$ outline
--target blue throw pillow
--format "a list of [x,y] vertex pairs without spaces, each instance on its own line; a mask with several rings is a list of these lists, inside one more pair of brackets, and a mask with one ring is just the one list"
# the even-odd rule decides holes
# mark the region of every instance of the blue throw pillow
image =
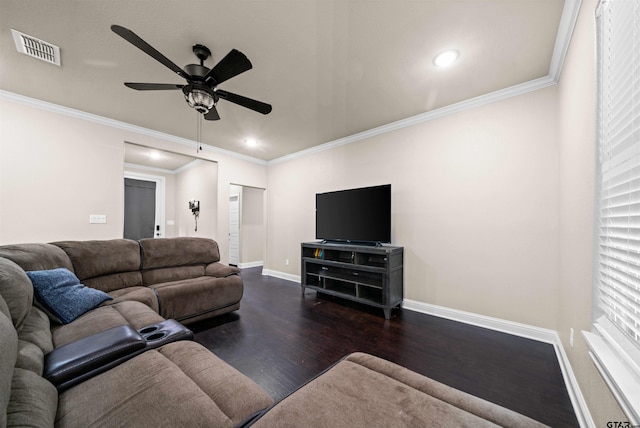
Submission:
[[86,312],[98,306],[106,300],[110,300],[113,298],[102,291],[84,286],[72,272],[65,268],[57,269],[26,272],[33,284],[36,298],[46,309],[64,324],[69,323]]

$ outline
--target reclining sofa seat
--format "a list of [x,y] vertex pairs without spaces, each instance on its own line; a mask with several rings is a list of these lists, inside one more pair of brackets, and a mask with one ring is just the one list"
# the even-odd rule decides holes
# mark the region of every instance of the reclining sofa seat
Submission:
[[144,239],[140,241],[141,259],[141,269],[143,284],[151,288],[158,297],[162,317],[175,319],[182,322],[189,323],[239,309],[241,299],[243,294],[243,284],[237,268],[221,264],[217,241],[199,238],[175,238],[171,239]]

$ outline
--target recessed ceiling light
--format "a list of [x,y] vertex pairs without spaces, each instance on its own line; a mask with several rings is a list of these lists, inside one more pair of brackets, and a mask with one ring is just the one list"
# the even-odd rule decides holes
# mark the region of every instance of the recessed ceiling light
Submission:
[[148,154],[149,157],[154,160],[158,160],[161,159],[162,155],[159,152],[155,151],[150,151]]
[[448,50],[438,54],[434,59],[434,65],[441,68],[447,67],[453,64],[457,59],[459,55],[458,51],[454,50]]
[[255,139],[249,139],[245,140],[246,145],[250,147],[256,147],[258,143],[257,142]]

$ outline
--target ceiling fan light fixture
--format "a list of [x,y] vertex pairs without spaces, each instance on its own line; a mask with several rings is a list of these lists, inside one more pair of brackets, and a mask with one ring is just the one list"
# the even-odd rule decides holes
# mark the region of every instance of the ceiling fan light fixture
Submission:
[[209,112],[216,102],[213,92],[207,86],[186,85],[188,86],[183,87],[183,92],[188,105],[200,113],[205,114]]
[[160,63],[187,81],[187,85],[155,83],[143,83],[125,82],[125,86],[135,90],[169,90],[182,89],[185,99],[189,106],[201,114],[197,118],[212,121],[221,119],[215,107],[220,97],[230,102],[265,115],[272,111],[272,105],[223,90],[217,91],[217,85],[251,69],[252,65],[248,58],[240,51],[233,49],[212,68],[204,67],[204,61],[211,56],[211,52],[206,46],[197,44],[191,48],[200,61],[200,64],[189,64],[183,69],[174,63],[146,42],[132,31],[119,25],[112,25],[111,30],[116,34]]

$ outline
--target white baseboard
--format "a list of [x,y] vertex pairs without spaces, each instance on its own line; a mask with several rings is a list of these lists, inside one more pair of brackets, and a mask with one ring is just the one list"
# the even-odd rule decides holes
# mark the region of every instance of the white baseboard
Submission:
[[276,278],[283,279],[289,281],[298,282],[296,283],[300,284],[301,279],[300,275],[296,275],[283,272],[266,269],[263,268],[262,273],[263,276],[271,276]]
[[251,268],[256,267],[263,266],[263,261],[256,261],[252,262],[238,263],[238,268],[242,269],[247,268]]
[[579,423],[581,427],[596,427],[587,406],[574,373],[557,331],[529,325],[458,310],[411,300],[405,298],[402,305],[403,308],[464,323],[530,339],[553,345],[562,372],[566,387]]
[[529,325],[458,310],[407,299],[403,299],[402,308],[461,322],[510,334],[555,345],[557,334],[554,330],[546,329]]
[[571,400],[576,416],[581,427],[596,428],[596,425],[587,406],[586,401],[581,391],[577,380],[570,364],[570,362],[562,344],[561,339],[556,331],[556,337],[557,341],[554,345],[567,390]]

